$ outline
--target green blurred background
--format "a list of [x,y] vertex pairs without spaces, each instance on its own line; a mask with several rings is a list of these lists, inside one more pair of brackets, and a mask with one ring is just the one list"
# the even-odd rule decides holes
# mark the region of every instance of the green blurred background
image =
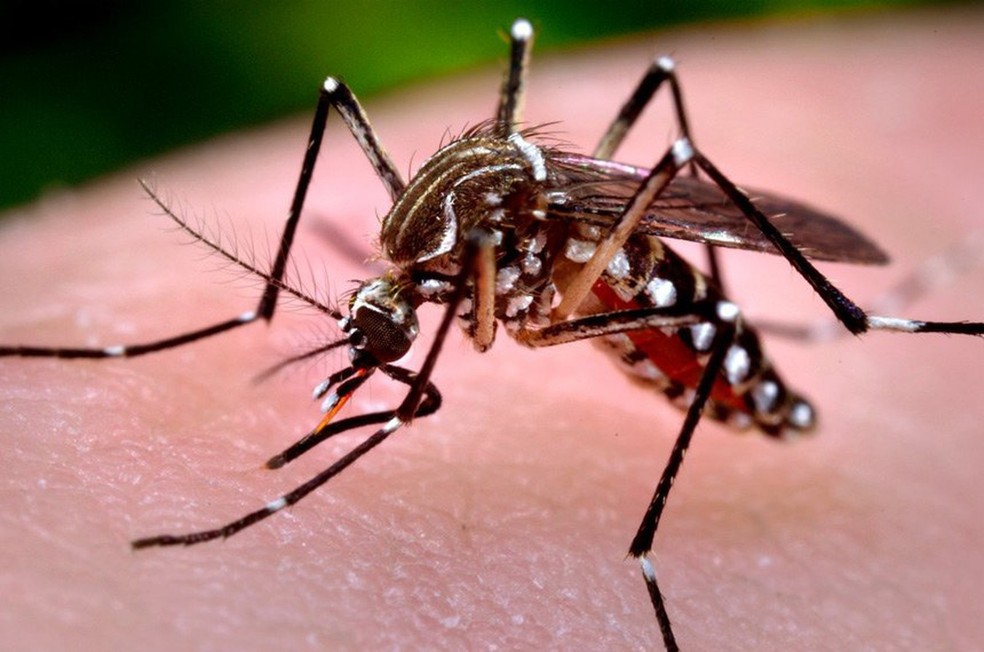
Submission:
[[492,3],[458,3],[436,0],[338,0],[222,1],[170,0],[166,2],[5,0],[0,10],[0,208],[31,200],[49,189],[75,184],[133,161],[221,132],[312,109],[320,80],[332,73],[352,82],[362,99],[413,80],[459,71],[505,57],[506,48],[495,32],[504,33],[515,16],[528,17],[539,29],[537,51],[620,34],[687,22],[780,14],[806,17],[831,11],[870,10],[925,3],[897,1],[793,0],[637,0],[607,1],[502,0]]

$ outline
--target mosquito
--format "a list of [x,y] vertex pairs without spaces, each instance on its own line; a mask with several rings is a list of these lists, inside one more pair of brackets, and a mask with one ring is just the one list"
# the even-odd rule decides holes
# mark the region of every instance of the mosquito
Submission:
[[[332,76],[323,83],[290,210],[269,272],[243,261],[194,229],[144,184],[146,191],[177,224],[216,252],[265,280],[264,290],[256,308],[215,324],[156,341],[95,348],[0,346],[0,356],[108,359],[138,356],[168,350],[274,317],[281,292],[297,296],[337,322],[341,337],[285,361],[271,370],[342,347],[348,354],[348,365],[324,379],[313,389],[324,416],[303,438],[265,462],[268,468],[280,468],[332,436],[357,428],[377,426],[374,432],[322,472],[255,511],[220,527],[181,534],[165,534],[133,540],[132,548],[197,544],[230,536],[300,501],[415,419],[436,413],[443,399],[431,378],[453,323],[458,322],[479,353],[492,347],[499,327],[522,345],[538,348],[592,339],[640,380],[685,410],[683,423],[628,552],[639,564],[665,648],[679,649],[649,555],[668,496],[699,422],[706,416],[738,428],[754,428],[771,437],[793,436],[814,429],[817,415],[808,400],[786,385],[767,356],[755,329],[726,294],[715,251],[722,246],[781,255],[818,294],[847,332],[857,335],[873,330],[913,333],[984,334],[984,323],[926,321],[868,314],[824,276],[810,260],[883,265],[889,259],[877,245],[840,220],[805,205],[764,192],[746,193],[725,176],[694,144],[673,59],[661,56],[651,63],[590,156],[572,153],[521,120],[534,30],[528,21],[518,18],[510,29],[510,55],[494,117],[458,136],[425,161],[409,181],[403,180],[350,88]],[[380,231],[381,257],[389,269],[357,285],[342,310],[305,296],[285,280],[292,246],[330,112],[338,113],[393,200]],[[679,135],[650,168],[616,162],[614,156],[639,117],[660,89],[668,89]],[[377,372],[406,387],[405,397],[395,408],[336,420],[341,408]],[[421,367],[415,370],[399,365],[419,335],[417,309],[425,303],[443,306],[443,314]],[[705,273],[672,251],[665,238],[706,244],[709,271]]]

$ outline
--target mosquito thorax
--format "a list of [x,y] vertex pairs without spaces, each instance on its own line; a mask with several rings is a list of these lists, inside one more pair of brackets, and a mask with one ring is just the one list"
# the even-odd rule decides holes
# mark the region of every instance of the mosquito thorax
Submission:
[[369,355],[378,363],[395,362],[407,353],[419,332],[419,324],[414,307],[405,297],[396,281],[386,277],[365,280],[355,291],[349,303],[349,315],[340,320],[339,326],[348,336],[353,357]]
[[547,177],[546,152],[518,132],[506,137],[498,136],[487,126],[472,131],[442,148],[425,162],[383,220],[380,242],[385,257],[404,269],[411,266],[438,267],[449,258],[453,260],[460,251],[466,235],[477,228],[495,232],[500,226],[508,229],[521,228],[522,223],[543,218],[543,190]]

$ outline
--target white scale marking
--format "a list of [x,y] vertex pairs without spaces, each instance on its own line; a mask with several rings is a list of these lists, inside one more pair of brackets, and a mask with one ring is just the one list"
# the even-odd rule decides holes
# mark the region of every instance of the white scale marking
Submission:
[[513,24],[511,30],[511,36],[515,39],[521,41],[527,41],[533,37],[533,28],[529,21],[525,19],[517,19]]
[[607,270],[610,275],[616,279],[624,279],[630,273],[630,266],[628,258],[624,250],[620,248],[608,263]]
[[543,266],[542,262],[534,253],[530,252],[525,255],[521,264],[524,273],[529,276],[536,276],[540,274]]
[[327,379],[319,383],[313,390],[312,395],[312,399],[316,400],[322,397],[327,391],[330,385],[330,381]]
[[511,318],[516,316],[519,312],[524,311],[533,303],[533,295],[522,295],[522,296],[514,297],[509,300],[506,310],[506,316]]
[[779,391],[778,385],[773,381],[763,381],[754,387],[752,394],[756,409],[759,413],[770,413],[774,407]]
[[741,239],[725,231],[707,231],[703,234],[705,239],[712,242],[723,243],[739,244],[743,241]]
[[926,322],[890,317],[868,316],[867,321],[869,327],[873,329],[898,331],[903,332],[914,332],[918,331],[920,327],[924,326]]
[[282,509],[287,506],[287,501],[284,497],[280,497],[268,503],[265,508],[267,512],[272,513],[276,512]]
[[794,404],[789,413],[788,422],[797,428],[804,429],[811,427],[814,423],[815,419],[813,408],[804,401],[799,401]]
[[724,362],[724,366],[728,382],[732,385],[736,385],[744,380],[747,376],[750,370],[751,360],[747,350],[736,344],[729,348]]
[[394,417],[381,428],[382,432],[389,434],[393,432],[403,425],[402,420],[398,417]]
[[667,279],[657,278],[653,278],[646,286],[647,293],[655,306],[662,308],[671,306],[675,304],[677,300],[677,293],[673,282]]
[[576,263],[587,263],[593,255],[596,249],[596,243],[572,238],[567,241],[565,249],[565,257]]
[[443,291],[446,291],[450,289],[450,284],[449,282],[436,279],[425,279],[418,284],[418,290],[422,295],[430,297],[438,294]]
[[508,141],[518,148],[523,155],[529,162],[533,170],[533,176],[536,181],[545,181],[547,176],[546,171],[546,167],[542,152],[539,148],[525,140],[519,132],[514,132],[508,136]]
[[672,154],[674,159],[674,163],[677,167],[681,167],[690,161],[694,156],[694,150],[690,141],[685,138],[680,138],[673,143],[672,148]]
[[724,321],[731,322],[735,321],[738,317],[741,311],[735,303],[728,301],[719,301],[716,306],[716,311],[719,318]]
[[322,403],[320,409],[322,413],[326,413],[333,409],[337,405],[340,400],[340,396],[334,391],[328,395]]
[[704,322],[690,326],[691,335],[694,347],[697,351],[704,352],[710,348],[717,330],[713,323],[707,322]]
[[513,290],[517,281],[520,277],[521,273],[518,267],[512,266],[508,266],[501,269],[497,272],[495,291],[496,295],[503,295]]

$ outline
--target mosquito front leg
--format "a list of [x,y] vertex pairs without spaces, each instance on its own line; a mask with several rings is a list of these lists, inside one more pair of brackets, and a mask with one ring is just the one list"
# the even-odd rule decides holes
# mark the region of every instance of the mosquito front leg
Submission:
[[[323,425],[308,434],[280,453],[270,458],[265,464],[268,469],[280,468],[329,438],[356,428],[388,422],[397,414],[393,410],[358,415]],[[441,394],[433,383],[427,383],[422,401],[418,405],[414,418],[426,417],[434,413],[440,408],[442,401]],[[379,368],[384,374],[401,383],[410,386],[416,381],[417,374],[407,369],[393,365],[385,365]]]
[[[480,250],[491,245],[491,240],[475,233],[468,241],[462,259],[461,270],[456,277],[453,291],[446,304],[444,315],[420,371],[415,374],[404,369],[390,365],[378,366],[390,377],[409,386],[406,396],[395,410],[359,416],[334,424],[326,417],[316,429],[289,448],[266,462],[269,468],[279,468],[331,436],[348,429],[385,420],[384,425],[358,446],[321,473],[295,489],[270,502],[264,507],[218,528],[181,535],[162,535],[136,540],[131,544],[135,548],[158,546],[191,545],[230,536],[296,503],[328,481],[418,416],[425,416],[437,410],[440,404],[440,396],[430,379],[450,327],[468,290],[468,280],[473,276]],[[360,370],[355,368],[335,374],[329,381],[362,383]]]
[[[265,280],[264,292],[255,310],[244,312],[230,319],[186,333],[145,343],[112,345],[103,347],[64,347],[0,346],[0,356],[78,358],[101,359],[139,356],[180,346],[240,327],[261,319],[269,321],[273,316],[281,289],[298,295],[283,282],[294,237],[322,142],[330,108],[335,108],[373,166],[390,195],[395,198],[401,194],[405,185],[396,168],[382,147],[361,106],[347,86],[333,78],[327,78],[321,89],[308,140],[308,144],[284,229],[280,238],[276,257],[268,274],[256,269],[198,233],[177,215],[144,183],[144,187],[161,208],[183,229],[221,255]],[[306,297],[300,297],[338,320],[341,314]]]
[[[130,545],[135,549],[159,546],[192,545],[220,538],[227,538],[297,502],[326,483],[364,455],[381,443],[406,422],[396,416],[396,409],[356,416],[331,423],[324,423],[292,446],[268,461],[265,467],[273,469],[281,467],[330,437],[356,428],[381,423],[385,424],[363,442],[324,471],[293,490],[270,502],[262,508],[218,528],[179,535],[159,535],[135,540]],[[419,404],[415,416],[421,417],[433,414],[441,405],[441,395],[433,383],[427,382],[423,388],[424,398]],[[409,370],[386,364],[381,370],[395,380],[412,386],[419,377]]]
[[[230,536],[296,503],[359,459],[417,416],[429,414],[439,406],[441,398],[424,399],[435,395],[430,378],[448,332],[468,289],[468,279],[474,274],[475,262],[483,241],[469,238],[452,294],[448,300],[442,320],[420,371],[413,375],[399,368],[383,365],[384,373],[410,387],[401,404],[390,415],[383,426],[358,446],[325,470],[302,485],[241,518],[218,528],[181,535],[162,535],[136,540],[131,544],[135,548],[158,546],[191,545]],[[295,458],[318,443],[340,431],[327,420],[323,420],[316,430],[279,455],[268,461],[267,466],[276,468]],[[365,415],[345,422],[348,427],[370,423],[379,415]],[[338,380],[353,377],[355,373],[338,375]]]
[[130,545],[135,549],[159,546],[192,545],[220,538],[226,538],[298,502],[306,496],[320,487],[381,443],[402,426],[406,422],[393,415],[381,428],[355,448],[324,471],[293,490],[268,503],[266,506],[230,523],[217,528],[180,535],[161,535],[134,540]]
[[518,19],[511,25],[510,36],[510,57],[509,66],[501,88],[499,101],[496,113],[496,123],[499,136],[505,138],[518,131],[522,118],[529,64],[529,59],[534,33],[531,24],[525,19]]
[[401,195],[405,184],[392,161],[382,146],[363,109],[349,88],[343,83],[329,76],[322,85],[300,173],[278,248],[277,254],[269,275],[276,282],[268,282],[256,311],[258,316],[267,321],[271,319],[276,308],[279,285],[283,280],[293,241],[324,135],[330,108],[335,108],[358,143],[393,200]]

